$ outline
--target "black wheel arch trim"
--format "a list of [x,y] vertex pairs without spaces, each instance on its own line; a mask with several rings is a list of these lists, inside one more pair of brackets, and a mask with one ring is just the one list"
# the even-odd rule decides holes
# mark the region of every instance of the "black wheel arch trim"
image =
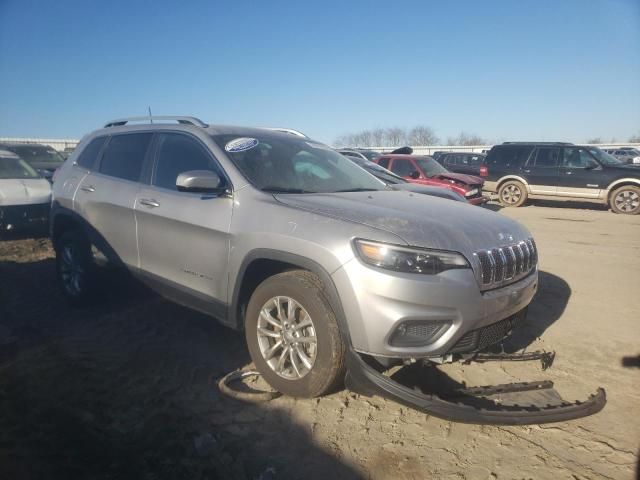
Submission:
[[124,263],[102,235],[86,220],[79,214],[68,208],[62,206],[55,200],[52,204],[50,212],[49,231],[51,241],[55,249],[55,243],[56,223],[64,219],[69,221],[78,228],[82,230],[92,244],[104,254],[107,259],[115,265],[121,267],[125,267]]
[[303,256],[279,250],[263,248],[251,250],[244,258],[239,269],[233,289],[231,304],[229,311],[229,323],[239,329],[243,329],[243,322],[240,301],[240,296],[247,269],[255,260],[271,260],[289,264],[311,272],[317,275],[323,283],[325,287],[332,307],[336,316],[341,334],[343,339],[348,347],[351,343],[348,326],[338,290],[329,272],[321,265],[313,260]]

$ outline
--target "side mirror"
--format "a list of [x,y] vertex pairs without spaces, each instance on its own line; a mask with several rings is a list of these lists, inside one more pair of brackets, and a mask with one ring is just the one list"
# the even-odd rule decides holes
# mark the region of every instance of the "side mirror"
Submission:
[[417,179],[420,178],[420,173],[418,171],[414,171],[410,173],[409,177],[413,179]]
[[222,180],[218,174],[212,171],[206,170],[194,170],[180,173],[176,180],[176,186],[179,191],[199,193],[221,193],[225,191],[225,187]]

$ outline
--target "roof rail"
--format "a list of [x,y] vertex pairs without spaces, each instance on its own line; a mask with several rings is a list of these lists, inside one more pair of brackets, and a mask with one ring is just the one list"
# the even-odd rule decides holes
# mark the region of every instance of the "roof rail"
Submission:
[[508,142],[503,142],[503,144],[516,144],[543,145],[573,145],[573,143],[569,142],[540,142],[532,141],[534,142],[518,141],[506,141]]
[[148,123],[152,123],[155,121],[169,121],[167,120],[175,121],[180,124],[197,126],[205,129],[208,125],[198,118],[189,116],[175,116],[167,115],[165,116],[146,116],[130,117],[113,120],[105,124],[103,128],[106,128],[125,125],[132,122]]
[[273,131],[277,131],[279,132],[286,133],[304,138],[309,138],[308,136],[297,130],[288,128],[274,127],[261,127],[261,128]]

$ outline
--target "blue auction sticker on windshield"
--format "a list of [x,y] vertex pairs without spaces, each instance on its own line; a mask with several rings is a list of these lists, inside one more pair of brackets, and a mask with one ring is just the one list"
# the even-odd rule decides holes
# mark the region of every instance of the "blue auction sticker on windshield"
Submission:
[[254,138],[243,137],[232,140],[225,145],[225,151],[232,153],[242,152],[253,148],[259,144],[258,140]]

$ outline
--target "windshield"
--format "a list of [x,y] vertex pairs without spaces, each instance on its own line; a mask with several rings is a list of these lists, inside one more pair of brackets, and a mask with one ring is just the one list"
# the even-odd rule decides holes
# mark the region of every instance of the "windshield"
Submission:
[[372,160],[381,156],[382,154],[379,152],[371,150],[363,150],[359,152],[362,153],[368,160]]
[[433,159],[434,158],[427,157],[419,157],[421,158],[416,158],[416,162],[426,177],[432,177],[439,174],[444,174],[449,173],[447,169]]
[[0,157],[0,179],[17,179],[40,178],[37,172],[23,160],[18,158],[14,158]]
[[350,160],[327,146],[305,139],[293,137],[289,138],[267,135],[249,138],[229,134],[213,136],[214,140],[227,154],[244,176],[257,188],[264,191],[283,193],[323,193],[376,190],[385,190],[385,184],[355,164]]
[[64,158],[54,149],[37,145],[22,145],[18,146],[8,146],[6,149],[15,153],[20,157],[30,163],[43,163],[60,164],[64,162]]
[[606,152],[597,147],[587,147],[587,150],[602,164],[610,166],[616,166],[623,165],[626,163],[620,160]]

